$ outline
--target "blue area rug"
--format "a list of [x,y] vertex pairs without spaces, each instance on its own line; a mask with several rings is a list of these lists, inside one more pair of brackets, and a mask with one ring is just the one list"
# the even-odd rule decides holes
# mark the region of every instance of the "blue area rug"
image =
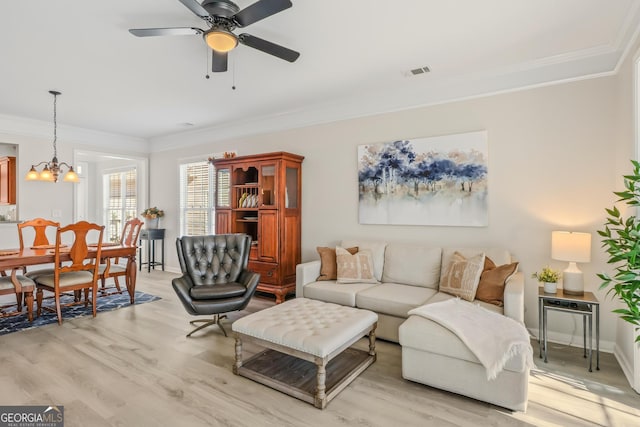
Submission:
[[[36,317],[36,305],[34,296],[34,317],[33,322],[29,322],[26,312],[26,308],[23,307],[23,315],[19,315],[0,318],[0,336],[13,332],[30,329],[53,323],[57,323],[57,316],[55,312],[51,312],[43,309],[40,317]],[[122,294],[115,294],[97,298],[97,312],[103,312],[110,311],[125,307],[130,306],[130,297],[125,289]],[[62,308],[62,314],[63,322],[72,319],[84,316],[92,316],[92,308],[90,303],[86,308],[83,303],[71,306]],[[135,305],[151,302],[161,299],[160,297],[138,291],[135,291]],[[43,307],[52,307],[55,311],[55,304],[53,298],[48,298],[43,301]],[[73,296],[63,296],[61,299],[62,304],[73,301]]]

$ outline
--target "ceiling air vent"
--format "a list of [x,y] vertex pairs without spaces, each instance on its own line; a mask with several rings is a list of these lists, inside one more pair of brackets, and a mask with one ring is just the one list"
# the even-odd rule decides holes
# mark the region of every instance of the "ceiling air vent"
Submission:
[[409,77],[428,73],[432,70],[427,66],[423,66],[425,67],[421,67],[410,70],[409,71],[404,74]]

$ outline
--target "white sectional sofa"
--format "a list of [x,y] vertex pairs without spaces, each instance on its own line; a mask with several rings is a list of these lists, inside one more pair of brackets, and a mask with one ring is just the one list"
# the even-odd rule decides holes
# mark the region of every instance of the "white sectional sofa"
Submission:
[[[495,379],[487,381],[486,370],[468,347],[452,332],[435,322],[419,316],[407,316],[410,309],[456,297],[439,291],[441,268],[448,265],[451,258],[456,251],[468,258],[481,253],[491,258],[497,266],[512,263],[511,255],[507,250],[498,248],[445,248],[396,243],[353,241],[343,241],[340,246],[371,250],[375,276],[380,283],[337,283],[333,281],[317,281],[321,265],[319,260],[297,265],[296,296],[308,298],[371,310],[378,314],[377,337],[399,343],[402,347],[403,378],[491,403],[514,410],[526,411],[529,369],[524,356],[513,356]],[[505,286],[503,307],[475,300],[474,303],[523,323],[524,319],[524,277],[520,271],[510,277]]]

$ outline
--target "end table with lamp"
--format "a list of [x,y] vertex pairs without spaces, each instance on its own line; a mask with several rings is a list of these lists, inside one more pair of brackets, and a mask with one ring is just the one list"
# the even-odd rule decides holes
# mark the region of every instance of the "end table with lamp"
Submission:
[[540,329],[539,336],[540,358],[544,358],[544,362],[547,362],[548,347],[547,342],[547,323],[548,311],[555,311],[573,314],[578,314],[583,316],[583,337],[584,357],[587,358],[587,327],[589,331],[589,372],[592,372],[592,345],[593,315],[595,314],[596,367],[599,371],[599,343],[600,305],[598,300],[592,292],[584,292],[583,295],[576,295],[568,294],[562,289],[558,289],[556,293],[545,293],[543,287],[539,287],[538,294],[539,321]]

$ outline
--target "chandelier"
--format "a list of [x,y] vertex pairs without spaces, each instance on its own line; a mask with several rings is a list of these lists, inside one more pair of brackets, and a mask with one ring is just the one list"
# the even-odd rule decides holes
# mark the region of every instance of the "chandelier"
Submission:
[[[50,91],[48,92],[54,96],[54,115],[53,113],[54,124],[53,157],[51,161],[44,161],[32,166],[26,176],[26,180],[35,180],[57,182],[60,174],[64,173],[64,166],[68,169],[63,179],[66,182],[79,182],[79,178],[73,167],[65,162],[58,162],[57,153],[57,96],[61,94],[59,91]],[[43,165],[45,165],[40,173],[35,169]]]

